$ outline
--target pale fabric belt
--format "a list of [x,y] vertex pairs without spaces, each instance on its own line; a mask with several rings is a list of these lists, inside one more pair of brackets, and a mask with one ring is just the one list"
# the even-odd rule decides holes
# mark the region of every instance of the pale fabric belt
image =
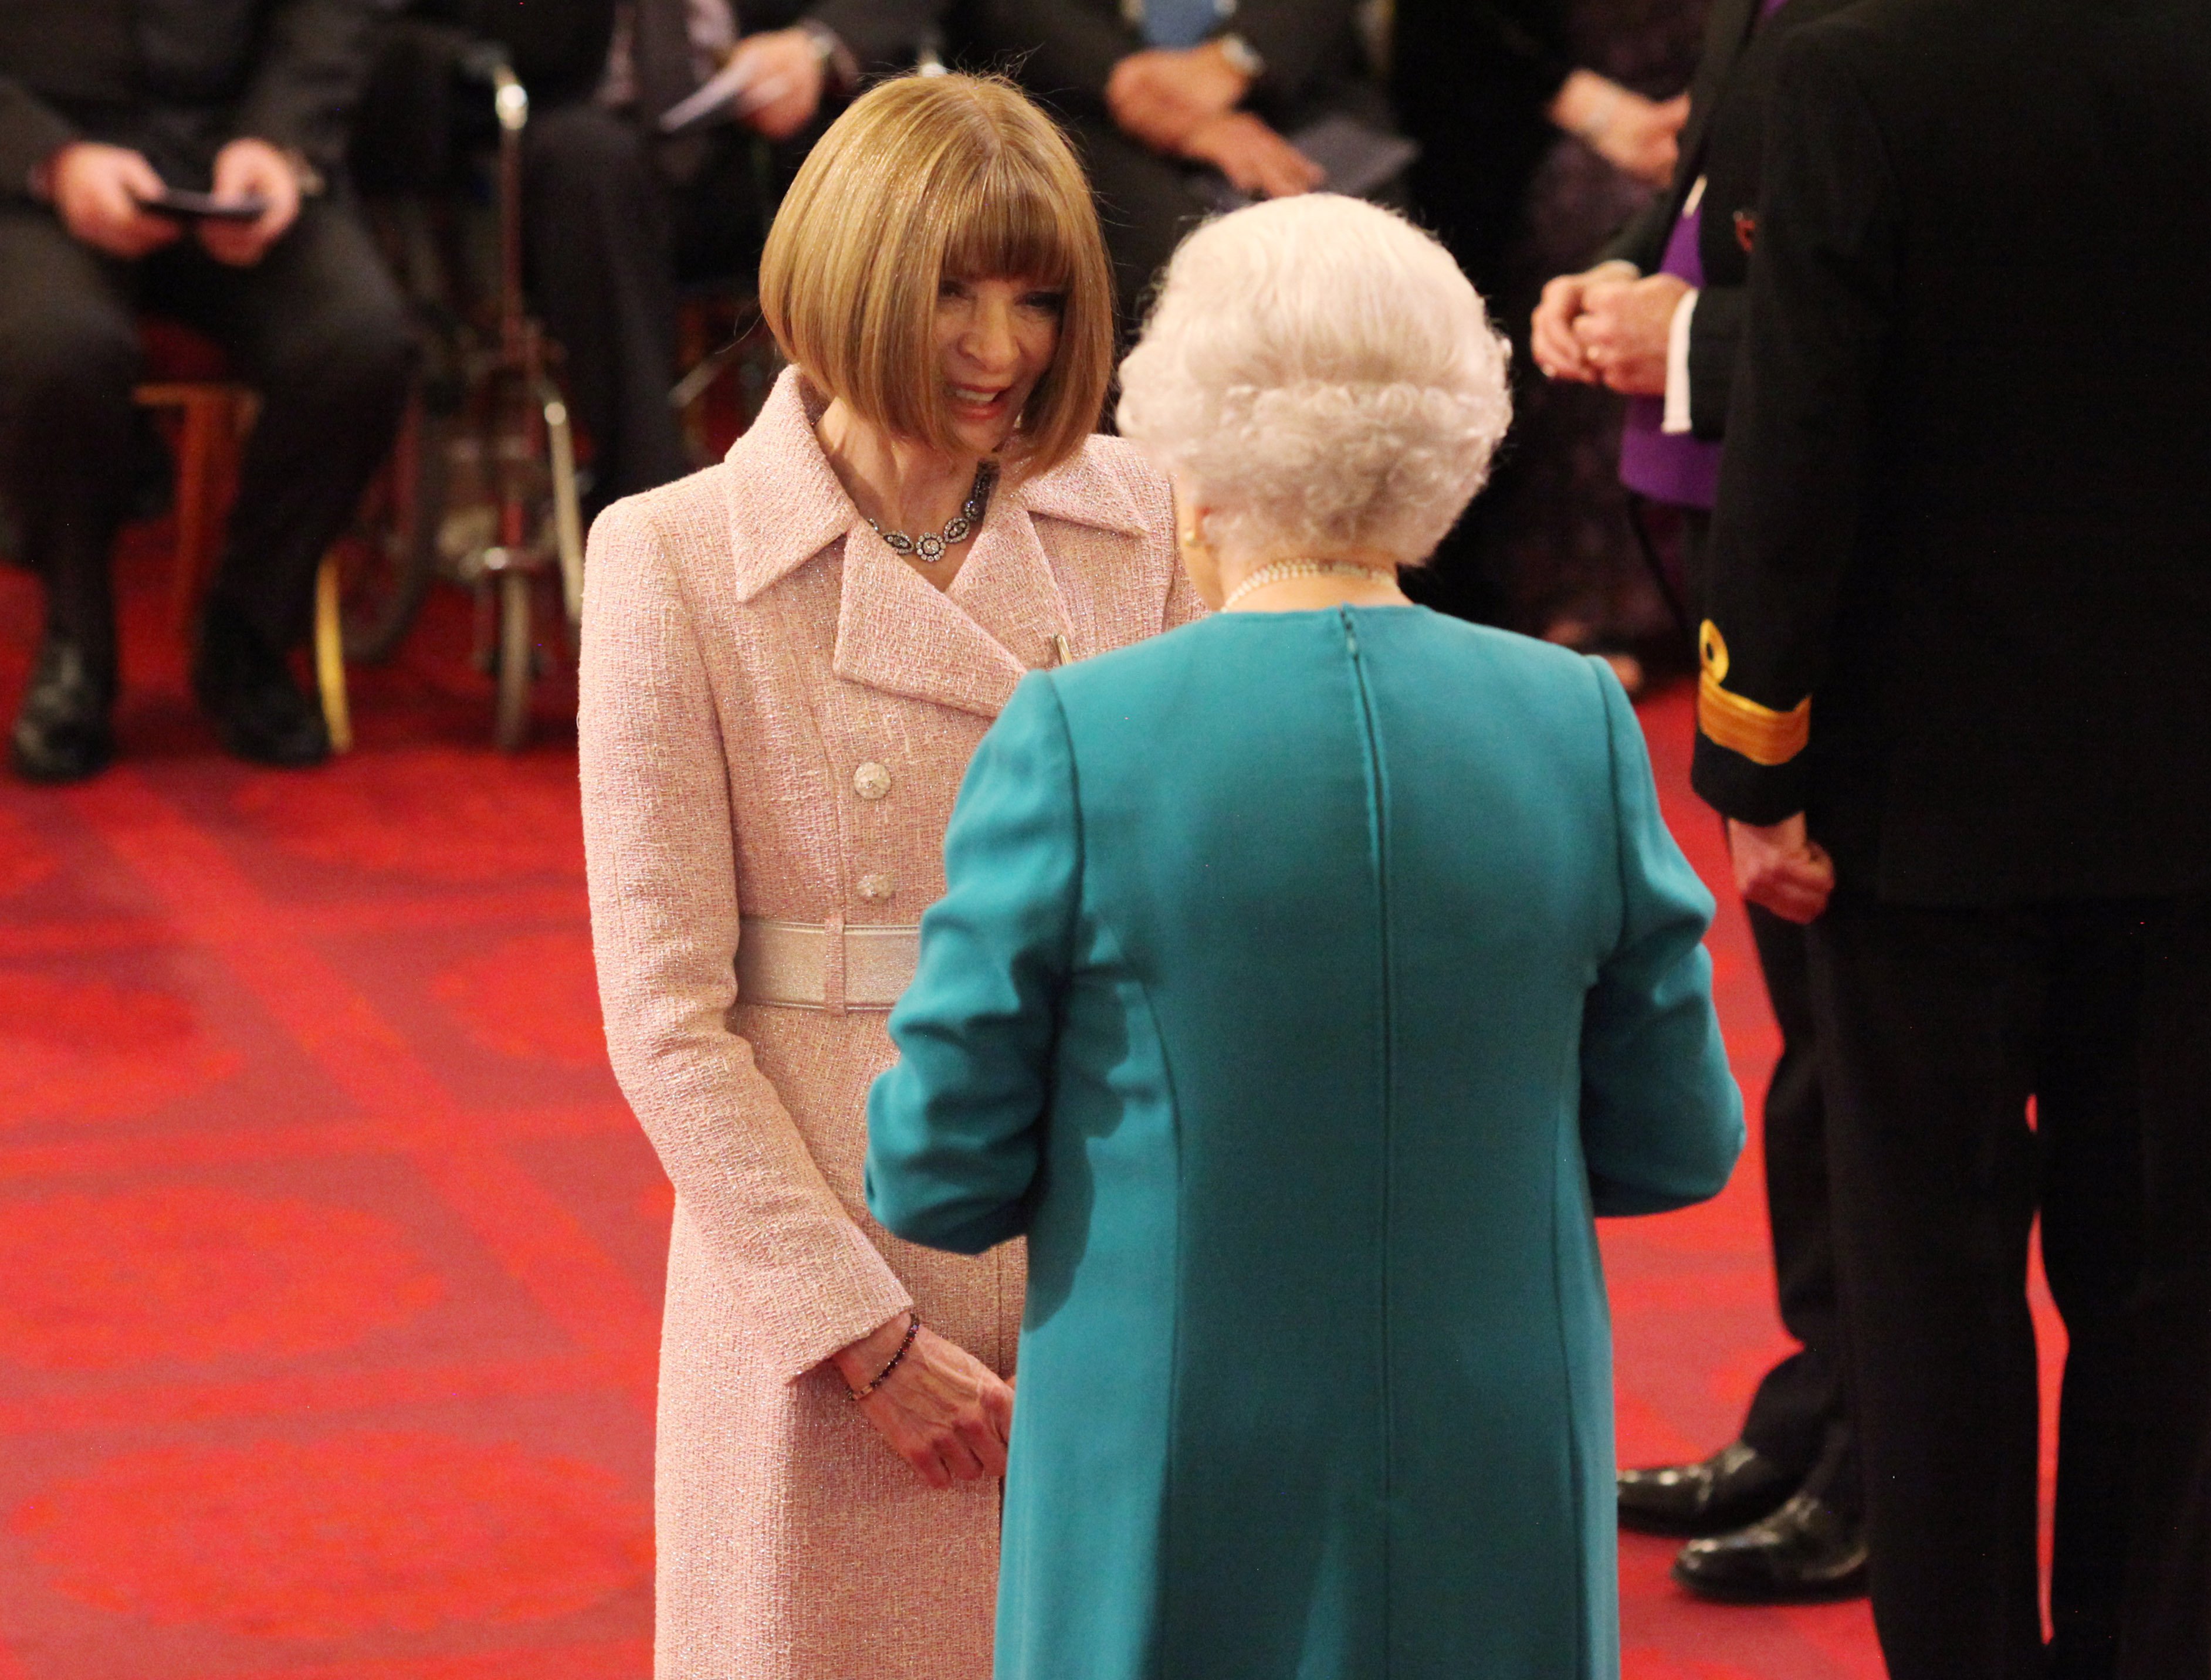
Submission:
[[742,919],[736,965],[739,1003],[835,1011],[890,1010],[913,978],[918,955],[919,927],[910,925],[845,925],[836,919],[824,925],[746,915]]

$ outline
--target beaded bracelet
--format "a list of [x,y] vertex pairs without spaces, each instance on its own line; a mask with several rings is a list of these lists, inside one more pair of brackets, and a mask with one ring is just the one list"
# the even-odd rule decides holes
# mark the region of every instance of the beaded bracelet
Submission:
[[918,1314],[910,1314],[909,1327],[898,1349],[875,1378],[861,1388],[848,1390],[848,1399],[856,1402],[879,1390],[901,1362],[912,1345],[921,1326]]

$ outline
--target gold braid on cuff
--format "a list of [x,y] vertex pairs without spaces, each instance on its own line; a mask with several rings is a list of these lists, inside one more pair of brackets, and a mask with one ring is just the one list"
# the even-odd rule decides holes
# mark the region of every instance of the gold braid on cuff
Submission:
[[1777,711],[1723,688],[1730,664],[1725,642],[1716,625],[1707,619],[1699,628],[1699,654],[1702,669],[1698,695],[1699,730],[1715,743],[1765,767],[1788,763],[1803,750],[1808,741],[1811,702],[1809,695],[1788,712]]

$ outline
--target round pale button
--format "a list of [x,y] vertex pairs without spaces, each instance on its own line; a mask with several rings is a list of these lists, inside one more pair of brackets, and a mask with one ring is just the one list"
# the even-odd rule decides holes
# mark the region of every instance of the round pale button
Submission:
[[857,888],[861,899],[871,902],[882,902],[893,897],[896,889],[894,878],[887,873],[872,873],[860,876]]
[[892,776],[884,766],[873,761],[860,763],[854,772],[852,781],[854,791],[863,800],[874,801],[884,798],[892,787]]

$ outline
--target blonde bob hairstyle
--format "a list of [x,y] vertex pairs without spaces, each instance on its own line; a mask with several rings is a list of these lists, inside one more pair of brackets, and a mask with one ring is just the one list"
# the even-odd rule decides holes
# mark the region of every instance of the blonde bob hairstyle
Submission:
[[1255,204],[1206,224],[1185,240],[1173,256],[1139,343],[1122,367],[1119,428],[1175,477],[1182,500],[1206,508],[1204,538],[1217,548],[1255,557],[1379,550],[1410,565],[1426,559],[1480,488],[1510,420],[1507,343],[1490,326],[1481,299],[1439,242],[1390,212],[1343,196],[1314,194]]
[[1033,474],[1069,460],[1098,426],[1112,373],[1113,296],[1111,273],[1087,176],[1058,128],[1009,82],[996,77],[949,74],[900,77],[880,84],[856,100],[827,130],[798,172],[766,238],[758,279],[761,311],[783,353],[822,391],[889,433],[948,451],[956,449],[934,335],[935,308],[944,281],[1027,280],[1064,294],[1057,355],[1032,394],[1005,452],[1009,465]]

